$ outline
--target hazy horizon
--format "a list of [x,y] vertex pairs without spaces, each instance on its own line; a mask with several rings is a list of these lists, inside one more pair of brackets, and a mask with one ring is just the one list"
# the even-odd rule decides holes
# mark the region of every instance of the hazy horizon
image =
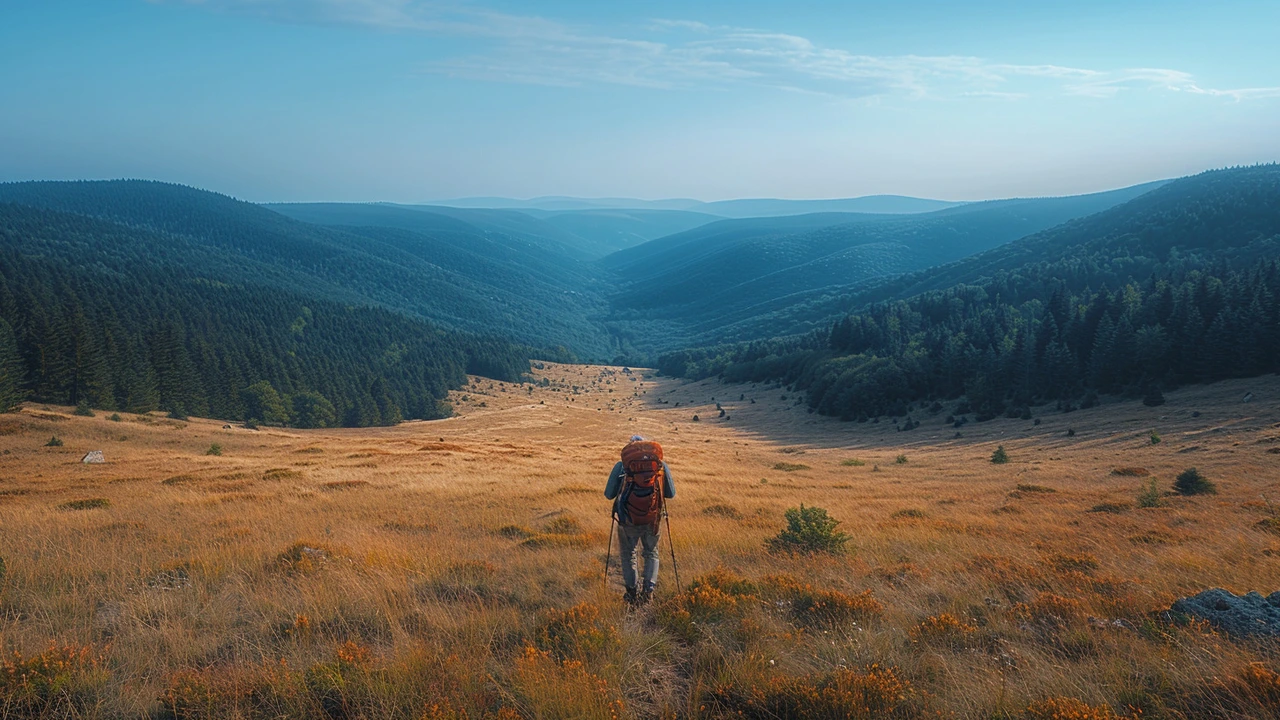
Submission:
[[414,0],[67,0],[5,8],[0,39],[0,181],[139,177],[193,185],[257,202],[426,202],[473,197],[696,198],[702,201],[749,198],[822,199],[891,195],[958,201],[1088,193],[1219,168],[1280,160],[1280,49],[1269,36],[1280,21],[1280,5],[1250,0],[1227,2],[1049,2],[1030,7],[1002,0],[955,4],[916,0],[888,8],[836,3],[618,2],[603,5],[566,0],[539,3],[536,14],[512,0],[425,2]]

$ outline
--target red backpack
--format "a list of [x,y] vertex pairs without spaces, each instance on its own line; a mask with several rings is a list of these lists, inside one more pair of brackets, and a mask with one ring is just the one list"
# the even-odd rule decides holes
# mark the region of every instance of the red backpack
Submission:
[[624,475],[623,486],[616,508],[619,522],[634,526],[653,525],[659,522],[663,506],[664,469],[662,448],[658,443],[650,441],[635,441],[626,445],[621,453]]

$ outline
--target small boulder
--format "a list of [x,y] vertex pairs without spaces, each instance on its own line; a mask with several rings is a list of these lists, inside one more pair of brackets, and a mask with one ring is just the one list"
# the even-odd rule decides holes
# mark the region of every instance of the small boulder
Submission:
[[86,454],[82,459],[82,463],[87,464],[102,464],[106,462],[103,452],[100,450],[94,450]]
[[1171,610],[1207,621],[1218,629],[1237,637],[1280,637],[1280,591],[1265,597],[1256,591],[1239,596],[1220,588],[1213,588],[1202,592],[1194,596],[1181,598],[1173,603]]

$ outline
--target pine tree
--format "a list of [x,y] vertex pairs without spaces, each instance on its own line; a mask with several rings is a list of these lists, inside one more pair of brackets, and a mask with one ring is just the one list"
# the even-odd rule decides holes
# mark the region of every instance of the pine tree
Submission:
[[17,408],[24,398],[24,370],[23,363],[18,351],[16,338],[9,323],[0,317],[0,412],[9,412]]

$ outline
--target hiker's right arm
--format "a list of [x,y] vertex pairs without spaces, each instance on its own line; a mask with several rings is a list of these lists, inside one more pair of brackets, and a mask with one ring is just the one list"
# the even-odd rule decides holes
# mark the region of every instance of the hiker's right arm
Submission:
[[618,461],[615,465],[609,476],[604,493],[605,498],[612,500],[616,498],[620,490],[623,476],[623,464]]

